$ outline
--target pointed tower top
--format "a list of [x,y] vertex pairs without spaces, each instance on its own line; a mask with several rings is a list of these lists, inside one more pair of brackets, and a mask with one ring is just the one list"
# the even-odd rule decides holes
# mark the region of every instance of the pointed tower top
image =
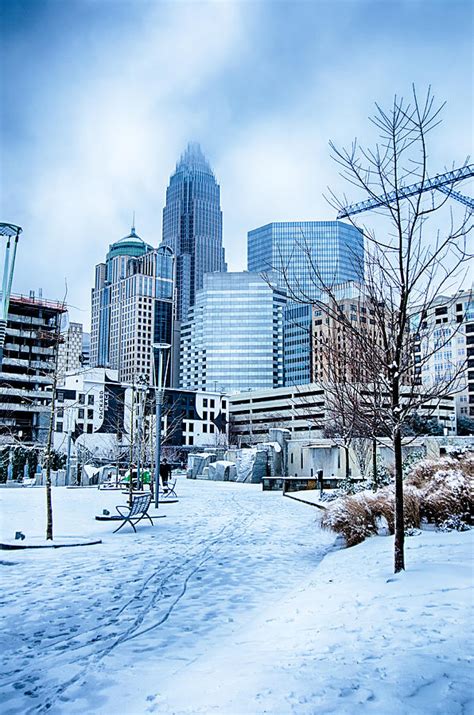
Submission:
[[134,235],[135,233],[135,209],[133,212],[132,223],[131,230],[131,234]]
[[182,154],[179,161],[176,166],[176,172],[184,170],[190,171],[197,170],[209,174],[213,176],[213,172],[208,161],[202,151],[199,142],[189,142],[185,150]]

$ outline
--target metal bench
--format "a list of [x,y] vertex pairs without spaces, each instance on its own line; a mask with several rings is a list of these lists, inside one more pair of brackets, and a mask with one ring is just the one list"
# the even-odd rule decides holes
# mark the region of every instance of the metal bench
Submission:
[[[118,515],[108,516],[105,520],[116,521],[120,520],[122,522],[119,526],[113,533],[115,533],[122,528],[125,524],[129,523],[136,533],[135,525],[139,523],[143,518],[147,518],[153,526],[153,521],[149,514],[147,513],[151,503],[151,494],[134,495],[131,506],[121,505],[115,507],[118,512]],[[126,509],[128,513],[124,513]],[[100,519],[98,516],[96,519]]]
[[173,497],[177,498],[176,489],[175,491],[176,485],[176,481],[177,481],[176,477],[173,479],[169,479],[167,482],[166,487],[164,484],[162,489],[164,497],[165,500],[171,497]]

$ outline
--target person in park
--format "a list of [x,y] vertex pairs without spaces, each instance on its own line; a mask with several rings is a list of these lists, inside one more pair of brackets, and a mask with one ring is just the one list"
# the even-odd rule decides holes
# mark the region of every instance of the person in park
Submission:
[[171,473],[171,466],[168,462],[165,457],[160,465],[160,475],[163,487],[164,494],[168,492],[168,481],[170,477]]

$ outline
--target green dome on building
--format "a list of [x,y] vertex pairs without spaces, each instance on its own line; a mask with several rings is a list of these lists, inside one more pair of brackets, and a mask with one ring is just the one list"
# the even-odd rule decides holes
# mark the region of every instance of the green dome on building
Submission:
[[131,233],[110,245],[108,254],[107,255],[107,261],[119,256],[126,256],[137,257],[141,256],[147,252],[153,250],[152,246],[148,244],[140,237],[136,234],[134,226],[131,226]]

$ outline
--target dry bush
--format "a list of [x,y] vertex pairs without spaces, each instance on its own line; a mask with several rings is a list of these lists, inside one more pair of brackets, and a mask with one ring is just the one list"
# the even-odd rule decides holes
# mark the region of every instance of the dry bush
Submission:
[[459,463],[458,460],[451,458],[442,458],[437,460],[429,459],[425,459],[420,461],[413,467],[405,480],[405,484],[420,488],[426,485],[431,480],[435,473],[442,469],[455,469],[459,467]]
[[[393,487],[388,487],[368,496],[368,500],[370,508],[375,519],[382,518],[386,520],[390,534],[394,534],[395,510],[395,496]],[[418,528],[420,525],[420,515],[419,494],[418,490],[412,487],[406,487],[404,491],[404,523],[405,529],[412,528]]]
[[395,502],[394,495],[394,491],[393,487],[386,487],[369,496],[370,506],[376,520],[382,518],[386,520],[386,521],[390,535],[394,533],[394,506]]
[[[378,522],[380,518],[385,518],[390,533],[394,534],[394,491],[392,487],[387,487],[375,493],[366,492],[340,499],[326,510],[321,521],[321,527],[335,531],[345,538],[347,546],[352,546],[362,542],[365,538],[378,533]],[[419,499],[417,490],[408,488],[405,492],[404,506],[405,528],[419,527],[420,521]]]
[[[458,518],[468,524],[473,523],[474,507],[474,456],[471,452],[460,459],[444,458],[437,460],[423,460],[415,466],[405,481],[404,494],[404,517],[405,529],[419,528],[422,520],[439,525],[452,518]],[[380,519],[385,520],[390,533],[394,534],[395,506],[394,486],[387,486],[374,493],[367,491],[338,499],[328,507],[321,521],[322,527],[336,532],[345,538],[348,547],[362,542],[367,537],[377,533]]]
[[437,471],[428,484],[420,490],[421,502],[421,514],[428,522],[438,525],[453,516],[458,516],[468,524],[472,523],[474,502],[473,497],[473,476],[459,469],[450,469]]
[[459,467],[463,473],[470,477],[474,477],[474,452],[468,452],[460,458],[459,463]]
[[321,526],[342,535],[345,539],[347,546],[352,546],[362,542],[367,537],[377,532],[375,520],[369,507],[366,496],[362,494],[344,497],[340,499],[326,510],[321,521]]

